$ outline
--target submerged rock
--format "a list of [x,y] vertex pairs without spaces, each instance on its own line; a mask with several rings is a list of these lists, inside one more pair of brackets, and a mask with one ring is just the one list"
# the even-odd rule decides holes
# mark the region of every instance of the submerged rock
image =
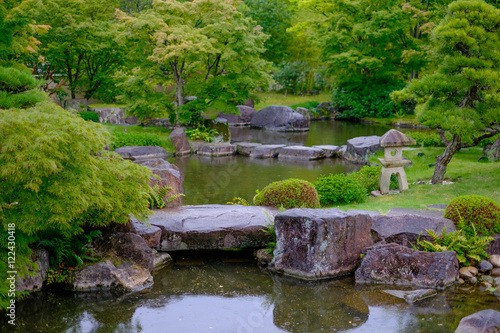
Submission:
[[373,244],[370,234],[372,218],[368,215],[346,213],[336,209],[319,210],[315,209],[291,209],[279,214],[275,218],[275,227],[277,239],[274,254],[274,258],[271,264],[273,270],[279,273],[310,280],[326,279],[351,273],[359,263],[361,254],[365,249]]
[[420,289],[418,290],[408,290],[410,291],[402,290],[384,290],[384,292],[393,296],[403,299],[409,303],[414,303],[421,300],[432,297],[437,295],[437,291],[433,289]]
[[455,252],[436,252],[432,253],[414,250],[394,243],[372,247],[363,258],[361,265],[355,272],[356,283],[392,284],[397,285],[418,287],[445,288],[458,280],[458,262]]
[[500,332],[500,312],[490,309],[477,312],[469,316],[463,317],[454,333],[495,333]]

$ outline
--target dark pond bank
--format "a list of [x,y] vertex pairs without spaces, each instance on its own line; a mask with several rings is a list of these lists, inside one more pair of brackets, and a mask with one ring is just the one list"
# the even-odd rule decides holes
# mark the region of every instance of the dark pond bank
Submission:
[[453,287],[428,300],[412,305],[382,292],[381,289],[395,289],[389,286],[381,287],[355,286],[352,277],[323,281],[319,283],[308,283],[267,274],[253,262],[250,253],[234,252],[209,252],[202,256],[178,252],[173,254],[177,264],[156,273],[154,286],[150,291],[129,295],[113,295],[109,293],[82,293],[46,292],[30,300],[18,303],[16,329],[12,329],[3,318],[0,322],[0,332],[197,332],[354,332],[385,333],[398,332],[445,333],[454,331],[462,317],[484,309],[498,307],[498,299],[486,293],[474,292],[464,287]]

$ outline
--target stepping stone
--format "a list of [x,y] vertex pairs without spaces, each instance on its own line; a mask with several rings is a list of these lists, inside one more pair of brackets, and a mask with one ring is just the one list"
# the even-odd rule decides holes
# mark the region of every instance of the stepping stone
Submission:
[[428,205],[427,208],[432,208],[436,209],[445,210],[447,206],[446,204],[438,204],[434,205]]
[[250,156],[250,155],[254,148],[263,145],[259,143],[242,142],[236,144],[237,150],[237,154],[244,156]]
[[233,155],[236,154],[236,145],[227,143],[205,143],[207,144],[202,144],[198,147],[197,152],[198,155],[205,156],[210,156],[214,157],[223,156]]
[[231,205],[199,205],[195,206],[184,206],[176,208],[156,210],[147,222],[162,229],[162,235],[158,251],[217,249],[238,248],[252,248],[265,247],[269,240],[268,235],[262,231],[264,225],[269,224],[269,217],[272,221],[279,210],[268,207]]
[[134,161],[142,161],[152,159],[163,159],[167,158],[168,154],[164,148],[155,146],[126,146],[117,148],[114,152],[120,155],[122,158],[127,159]]
[[262,146],[255,147],[252,151],[250,155],[250,157],[255,158],[273,158],[278,156],[280,152],[281,148],[285,147],[285,145],[260,145]]
[[316,148],[322,149],[325,153],[325,157],[328,158],[339,157],[338,153],[339,153],[341,147],[340,146],[332,145],[319,145],[311,147]]
[[325,153],[322,149],[309,147],[299,146],[289,146],[281,148],[279,155],[279,159],[287,159],[308,160],[315,160],[325,158]]

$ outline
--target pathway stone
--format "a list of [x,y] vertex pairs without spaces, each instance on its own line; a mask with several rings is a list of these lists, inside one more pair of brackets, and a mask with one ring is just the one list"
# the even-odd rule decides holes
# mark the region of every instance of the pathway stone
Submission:
[[282,148],[286,146],[284,145],[260,145],[262,146],[258,146],[253,149],[250,155],[251,158],[273,158],[278,156],[281,149]]
[[115,152],[123,157],[121,158],[128,159],[134,161],[143,161],[151,159],[164,159],[168,157],[168,153],[164,148],[155,146],[126,146],[115,149]]
[[322,149],[325,153],[325,157],[327,158],[330,158],[339,157],[340,146],[332,145],[317,145],[311,147],[316,148]]
[[207,156],[217,157],[220,156],[227,156],[236,154],[236,145],[227,143],[205,143],[198,146],[197,153],[198,155]]
[[314,160],[321,159],[325,158],[325,153],[322,149],[309,147],[299,146],[288,146],[281,148],[278,157],[281,159],[288,159],[309,160]]
[[250,156],[250,155],[254,148],[263,145],[259,143],[243,142],[239,142],[241,143],[236,143],[237,150],[237,154],[244,156]]
[[162,239],[158,250],[163,251],[212,249],[265,247],[269,241],[268,235],[261,230],[265,224],[269,224],[269,219],[266,212],[272,220],[277,212],[276,208],[253,206],[225,205],[201,205],[197,206],[183,206],[178,208],[158,210],[151,216],[147,222],[162,229]]
[[444,211],[431,210],[421,209],[415,209],[395,208],[391,208],[389,212],[385,215],[388,216],[393,216],[410,215],[414,215],[426,217],[437,218],[443,218],[444,214]]

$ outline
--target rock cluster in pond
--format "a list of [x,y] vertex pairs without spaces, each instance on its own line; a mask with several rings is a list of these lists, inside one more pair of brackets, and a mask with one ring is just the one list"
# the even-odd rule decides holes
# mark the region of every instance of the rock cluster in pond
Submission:
[[276,245],[274,252],[274,257],[270,267],[273,271],[305,279],[325,279],[345,275],[352,272],[360,262],[360,254],[373,243],[370,235],[371,219],[368,215],[346,213],[336,209],[317,210],[313,209],[291,209],[279,214],[275,217]]
[[394,285],[429,288],[444,288],[454,283],[458,280],[458,269],[459,267],[455,252],[450,251],[444,252],[426,252],[414,250],[394,243],[390,243],[373,247],[368,250],[355,274],[356,283],[394,284]]
[[489,260],[483,260],[478,263],[477,267],[473,266],[469,266],[461,267],[459,271],[460,282],[468,281],[470,283],[475,284],[479,283],[481,288],[485,289],[489,289],[493,287],[496,289],[495,294],[500,297],[500,255],[494,254],[490,256]]
[[254,115],[251,121],[251,126],[270,130],[283,131],[304,131],[309,130],[309,125],[307,120],[301,114],[286,106],[270,106],[261,110]]

